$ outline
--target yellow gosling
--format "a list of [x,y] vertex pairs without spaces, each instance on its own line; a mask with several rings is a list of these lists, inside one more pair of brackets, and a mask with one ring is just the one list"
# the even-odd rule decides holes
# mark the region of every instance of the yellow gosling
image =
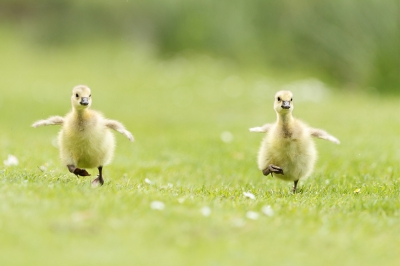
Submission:
[[109,129],[115,130],[126,136],[131,141],[135,140],[132,135],[120,122],[104,118],[102,114],[89,108],[92,102],[91,92],[90,88],[84,85],[79,85],[73,88],[71,97],[72,111],[64,117],[56,116],[50,117],[45,120],[40,120],[31,125],[35,128],[40,126],[55,125],[61,125],[62,128],[58,136],[58,142],[60,150],[60,155],[62,163],[67,166],[70,172],[78,176],[91,176],[84,168],[98,168],[99,174],[97,178],[92,181],[93,186],[103,185],[104,183],[102,172],[103,167],[111,162],[114,153],[115,145],[115,141],[114,136]]
[[266,124],[260,127],[250,128],[250,132],[258,132],[267,133],[261,144],[258,155],[258,166],[265,176],[270,174],[287,181],[294,181],[293,191],[295,193],[299,179],[307,177],[312,173],[317,157],[317,152],[312,137],[314,137],[327,140],[337,144],[341,144],[338,139],[330,135],[324,130],[312,128],[292,116],[292,112],[294,108],[293,101],[293,94],[289,91],[280,91],[275,94],[274,107],[277,117],[277,121],[272,124]]

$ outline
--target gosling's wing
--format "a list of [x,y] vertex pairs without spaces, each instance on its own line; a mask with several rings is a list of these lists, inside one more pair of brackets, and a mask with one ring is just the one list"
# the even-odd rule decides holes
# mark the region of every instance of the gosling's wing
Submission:
[[123,125],[123,124],[115,120],[111,120],[107,119],[105,121],[105,125],[109,128],[119,132],[120,133],[126,136],[130,141],[134,141],[134,138],[132,134],[127,130],[126,129]]
[[36,122],[32,124],[32,127],[36,128],[41,126],[56,125],[63,125],[64,121],[64,118],[60,116],[51,116],[53,117],[49,117],[48,119],[36,121]]
[[321,129],[310,128],[309,130],[312,137],[314,137],[330,141],[336,144],[340,144],[340,141],[336,138],[333,136],[329,134],[325,131]]
[[268,132],[273,125],[274,124],[266,124],[260,127],[257,127],[249,128],[250,133],[251,132],[260,133],[264,133]]

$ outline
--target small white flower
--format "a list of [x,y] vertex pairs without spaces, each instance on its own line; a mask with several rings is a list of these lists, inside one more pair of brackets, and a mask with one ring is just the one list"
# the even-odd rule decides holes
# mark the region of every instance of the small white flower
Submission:
[[237,227],[241,227],[245,226],[246,222],[242,219],[238,218],[234,219],[232,221],[232,226]]
[[81,212],[76,212],[71,215],[71,218],[73,222],[78,223],[83,222],[92,218],[93,216],[93,214],[89,211],[83,211]]
[[201,207],[200,211],[202,214],[202,215],[207,217],[211,215],[211,208],[210,208],[206,206],[202,208]]
[[246,217],[249,219],[253,220],[257,220],[259,217],[259,213],[253,211],[249,211],[246,213]]
[[249,192],[243,192],[243,195],[248,198],[255,200],[256,199],[254,195],[255,194],[253,194]]
[[163,202],[159,201],[155,201],[151,202],[151,206],[150,204],[151,209],[156,210],[163,210],[165,208],[165,204]]
[[146,181],[144,182],[151,185],[152,184],[154,183],[149,179],[147,178],[146,177],[144,181]]
[[187,199],[183,197],[180,198],[178,198],[178,202],[181,204]]
[[47,171],[49,164],[47,163],[42,164],[44,165],[39,166],[39,169],[43,172]]
[[159,187],[165,189],[169,189],[173,188],[173,184],[169,183],[167,185],[161,186]]
[[223,142],[228,143],[232,142],[234,138],[232,133],[228,131],[225,131],[221,133],[220,137]]
[[19,164],[19,163],[18,159],[14,156],[12,155],[8,155],[8,156],[7,160],[5,160],[3,161],[5,166],[15,166]]
[[54,137],[51,142],[52,146],[56,148],[60,147],[59,146],[58,142],[58,138],[56,137]]
[[263,206],[261,211],[266,215],[266,216],[271,217],[274,215],[274,212],[270,205],[266,205],[268,206]]

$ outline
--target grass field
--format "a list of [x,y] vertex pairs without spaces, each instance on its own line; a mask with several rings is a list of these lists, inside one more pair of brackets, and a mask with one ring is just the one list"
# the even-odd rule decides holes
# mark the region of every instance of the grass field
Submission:
[[[0,43],[1,98],[0,157],[4,161],[10,153],[20,159],[17,166],[0,166],[0,265],[323,265],[400,265],[400,184],[398,163],[400,159],[400,118],[398,114],[398,99],[369,95],[328,91],[314,81],[287,84],[284,77],[274,78],[260,71],[243,70],[227,60],[218,60],[203,56],[184,55],[161,61],[151,56],[151,51],[115,44],[70,47],[62,50],[30,47],[8,32],[1,32],[4,41]],[[105,169],[105,186],[95,189],[90,188],[91,178],[76,178],[59,162],[58,151],[53,145],[59,127],[49,127],[34,129],[29,126],[35,121],[53,115],[63,115],[70,110],[69,96],[72,86],[83,83],[92,87],[93,109],[101,110],[107,117],[122,121],[137,139],[131,144],[121,135],[117,135],[118,145],[113,163]],[[293,88],[295,104],[294,115],[315,127],[323,128],[341,140],[340,146],[317,139],[319,159],[312,177],[301,182],[298,194],[289,193],[293,184],[263,176],[257,169],[256,155],[263,134],[248,133],[248,128],[275,120],[272,104],[274,92],[282,88]],[[162,210],[150,208],[156,200],[165,204]],[[251,192],[256,199],[245,197],[244,192]],[[262,211],[268,205],[272,211]]]

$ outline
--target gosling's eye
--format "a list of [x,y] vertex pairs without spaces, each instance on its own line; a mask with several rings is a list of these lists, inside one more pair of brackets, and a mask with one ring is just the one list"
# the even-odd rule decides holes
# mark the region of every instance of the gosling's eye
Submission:
[[79,95],[78,94],[74,95],[77,97],[75,98],[79,98]]
[[280,96],[279,98],[278,96],[277,99],[280,103],[281,99]]
[[292,97],[290,101],[293,101],[293,99]]

